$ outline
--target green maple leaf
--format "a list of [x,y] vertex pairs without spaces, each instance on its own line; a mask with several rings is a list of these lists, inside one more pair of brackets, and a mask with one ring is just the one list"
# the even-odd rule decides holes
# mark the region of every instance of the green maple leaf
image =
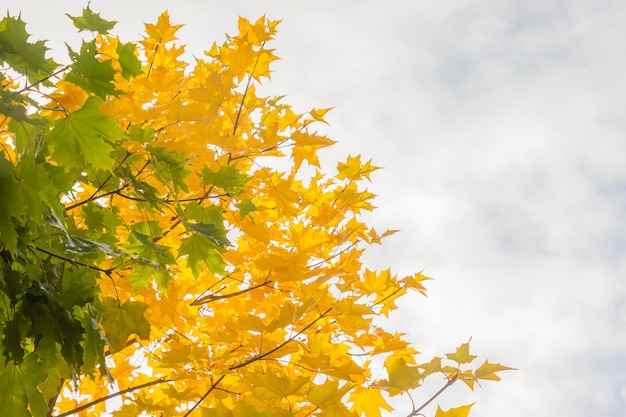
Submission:
[[150,324],[144,316],[144,313],[148,305],[142,302],[129,300],[120,306],[117,299],[111,297],[107,297],[102,300],[100,311],[100,323],[104,331],[106,337],[113,351],[118,351],[124,348],[130,335],[135,334],[145,341],[149,338]]
[[100,370],[105,372],[112,381],[107,368],[104,353],[106,338],[96,319],[83,310],[78,311],[83,314],[81,318],[83,327],[85,331],[83,336],[84,338],[82,344],[84,351],[84,368],[86,373],[93,377],[96,365],[100,365]]
[[250,198],[249,198],[242,200],[239,206],[240,211],[239,216],[240,220],[242,220],[250,213],[258,210]]
[[135,54],[136,45],[132,43],[117,43],[116,51],[119,56],[119,62],[121,66],[122,70],[122,76],[127,79],[129,79],[133,76],[137,76],[142,73],[141,62]]
[[91,92],[104,99],[108,94],[118,96],[120,92],[115,86],[113,82],[114,76],[116,72],[113,68],[111,60],[100,61],[97,57],[96,40],[89,42],[83,42],[80,53],[77,53],[68,46],[69,54],[74,62],[71,67],[72,70],[66,75],[65,80],[81,87],[87,92]]
[[[47,50],[43,41],[38,41],[34,43],[29,43],[28,39],[30,35],[26,32],[26,23],[19,18],[7,16],[0,23],[0,63],[6,63],[16,71],[27,76],[30,83],[37,83],[49,76],[58,65],[51,59],[46,59],[45,54]],[[52,83],[46,82],[47,86]]]
[[157,285],[157,289],[162,292],[167,292],[168,284],[172,277],[166,268],[156,268],[151,265],[134,264],[132,273],[128,277],[132,290],[136,291],[147,286],[151,281],[152,278]]
[[82,16],[76,16],[76,17],[66,14],[73,22],[74,26],[81,31],[85,30],[97,32],[103,34],[107,34],[114,27],[117,22],[115,21],[108,21],[100,17],[100,13],[94,13],[88,6],[83,9],[83,13]]
[[178,252],[182,256],[187,256],[187,264],[197,278],[203,273],[202,264],[203,262],[212,273],[219,273],[223,272],[225,265],[224,261],[217,251],[213,242],[203,235],[197,234],[192,235],[184,238]]
[[16,92],[0,89],[0,114],[5,115],[19,122],[26,122],[35,125],[41,125],[44,123],[40,120],[31,118],[27,113],[26,109],[29,104],[36,104],[36,102],[29,97]]
[[230,245],[230,243],[226,236],[226,231],[223,224],[192,223],[187,225],[188,229],[203,236],[207,238],[217,246],[215,247],[224,247]]
[[160,180],[164,185],[173,186],[175,194],[180,189],[189,193],[189,189],[185,181],[185,179],[189,172],[186,168],[186,155],[162,147],[147,145],[146,150],[150,152],[156,173],[156,178]]
[[12,251],[17,247],[18,237],[13,219],[19,217],[23,207],[22,194],[18,192],[19,185],[14,176],[14,167],[12,163],[5,159],[4,154],[0,154],[0,195],[5,196],[5,198],[0,199],[0,249],[4,249]]
[[152,266],[153,268],[158,269],[161,265],[173,264],[175,260],[168,246],[160,245],[155,243],[156,239],[164,235],[157,222],[153,221],[139,222],[132,226],[130,235],[126,245],[130,253],[138,254],[142,259],[137,260]]
[[98,272],[90,269],[68,268],[63,271],[61,281],[62,292],[58,295],[60,302],[66,309],[71,310],[75,306],[80,306],[93,301],[97,288],[97,284]]
[[76,162],[81,160],[96,169],[110,170],[113,164],[113,159],[110,154],[114,148],[113,144],[119,141],[123,134],[122,129],[118,127],[115,119],[103,115],[99,109],[103,102],[99,97],[90,97],[81,109],[71,113],[66,117],[55,122],[55,126],[48,137],[48,142],[53,148],[53,157],[59,164],[71,168],[76,167]]
[[42,417],[46,415],[47,411],[47,406],[44,398],[37,388],[37,385],[46,379],[46,369],[38,362],[36,353],[32,352],[26,356],[23,362],[18,364],[10,360],[4,367],[4,361],[0,361],[0,409],[10,413],[11,417]]
[[240,173],[234,165],[229,165],[220,167],[219,171],[215,172],[205,167],[202,172],[202,185],[214,185],[224,190],[224,191],[235,195],[240,194],[243,190],[243,186],[248,182],[249,178],[247,175]]

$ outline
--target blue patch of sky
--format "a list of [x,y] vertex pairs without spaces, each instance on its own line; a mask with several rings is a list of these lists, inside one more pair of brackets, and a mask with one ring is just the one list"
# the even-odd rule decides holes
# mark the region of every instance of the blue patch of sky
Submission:
[[601,198],[608,202],[608,206],[612,209],[605,213],[600,212],[594,214],[599,217],[608,216],[611,223],[611,231],[605,236],[605,240],[602,244],[602,249],[606,258],[621,262],[626,254],[626,222],[623,221],[626,219],[626,172],[620,177],[603,181],[598,184],[598,193]]
[[440,39],[436,48],[438,52],[437,78],[446,86],[461,96],[471,95],[492,81],[493,69],[503,72],[509,72],[520,75],[541,71],[550,66],[568,64],[582,65],[583,61],[579,35],[574,32],[573,25],[566,14],[558,8],[535,10],[529,7],[512,7],[505,11],[486,13],[484,9],[475,9],[468,7],[454,16],[447,24],[449,33]]
[[574,401],[579,404],[580,408],[585,416],[604,417],[624,417],[624,396],[626,388],[626,352],[622,352],[615,354],[606,354],[602,351],[600,345],[597,352],[588,353],[588,356],[583,358],[575,366],[579,368],[576,373],[578,378],[582,379],[581,383],[589,383],[590,381],[583,381],[587,378],[591,378],[598,383],[595,386],[596,392],[592,393],[588,398],[578,398]]

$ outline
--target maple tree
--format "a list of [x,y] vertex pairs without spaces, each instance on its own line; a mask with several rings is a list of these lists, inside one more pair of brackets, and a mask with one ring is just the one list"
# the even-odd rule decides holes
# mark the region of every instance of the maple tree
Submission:
[[[423,362],[401,334],[389,332],[373,321],[396,309],[395,301],[410,290],[425,293],[423,273],[400,278],[389,271],[369,271],[359,260],[365,249],[395,231],[380,233],[363,223],[360,212],[372,210],[373,195],[362,186],[377,167],[355,155],[338,164],[332,176],[322,169],[316,152],[335,143],[314,130],[329,109],[314,109],[301,115],[279,98],[258,96],[256,87],[269,76],[275,52],[266,45],[275,35],[278,21],[239,19],[238,34],[211,48],[191,66],[182,59],[184,48],[175,43],[178,28],[164,12],[155,24],[147,24],[144,39],[125,43],[110,33],[115,24],[86,7],[81,16],[69,16],[77,28],[94,34],[76,50],[69,48],[69,64],[62,66],[47,56],[43,41],[30,42],[24,21],[8,15],[0,23],[0,193],[0,408],[16,416],[189,416],[378,416],[392,410],[391,397],[405,394],[413,405],[410,416],[417,416],[441,392],[459,380],[471,388],[480,380],[499,380],[498,372],[512,368],[486,361],[476,367],[467,342],[452,353]],[[419,404],[414,391],[434,373],[445,377],[442,389]],[[468,415],[470,405],[435,412],[437,417]]]

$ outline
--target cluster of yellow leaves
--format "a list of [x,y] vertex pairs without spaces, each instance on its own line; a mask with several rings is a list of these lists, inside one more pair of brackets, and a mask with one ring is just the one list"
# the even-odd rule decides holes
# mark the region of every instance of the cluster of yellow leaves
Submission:
[[[256,85],[270,74],[270,65],[277,57],[265,45],[275,34],[278,21],[239,19],[239,33],[220,45],[214,45],[191,68],[181,58],[185,48],[174,43],[179,25],[172,25],[166,12],[155,23],[146,25],[146,36],[140,43],[141,75],[122,77],[116,38],[101,34],[97,43],[98,55],[111,60],[119,95],[107,97],[99,111],[114,118],[131,139],[123,144],[126,154],[122,159],[129,180],[108,193],[105,177],[101,186],[84,186],[65,197],[67,212],[75,217],[77,226],[88,228],[93,216],[84,202],[98,202],[102,217],[112,213],[120,220],[115,230],[102,230],[115,235],[121,249],[143,259],[161,260],[167,269],[139,263],[127,268],[98,265],[111,272],[99,280],[101,304],[114,312],[100,325],[105,329],[114,327],[113,319],[126,329],[109,334],[108,371],[67,382],[56,404],[57,415],[95,416],[108,411],[115,416],[186,416],[194,412],[202,416],[330,416],[381,415],[381,410],[392,411],[388,397],[419,387],[424,378],[436,372],[471,385],[478,379],[497,379],[495,372],[508,368],[486,363],[474,372],[442,366],[440,357],[425,363],[416,363],[416,351],[401,337],[374,325],[371,319],[395,309],[394,301],[411,289],[424,294],[422,273],[400,278],[388,271],[365,270],[359,258],[368,245],[377,244],[393,230],[380,234],[362,222],[358,214],[372,209],[373,195],[361,185],[377,167],[355,155],[338,164],[335,176],[323,174],[316,153],[335,142],[311,130],[329,109],[316,109],[301,115],[279,99],[257,96]],[[89,103],[87,93],[71,82],[61,80],[51,94],[50,114],[59,119]],[[388,380],[375,380],[371,367],[384,359]],[[463,348],[447,358],[461,364],[471,359]],[[149,329],[129,324],[137,315],[146,318]],[[123,390],[115,405],[97,400]],[[226,222],[227,235],[214,232],[221,221]],[[303,177],[303,166],[313,169],[314,175]],[[176,212],[167,202],[185,203]],[[437,412],[437,416],[466,415],[447,413]]]

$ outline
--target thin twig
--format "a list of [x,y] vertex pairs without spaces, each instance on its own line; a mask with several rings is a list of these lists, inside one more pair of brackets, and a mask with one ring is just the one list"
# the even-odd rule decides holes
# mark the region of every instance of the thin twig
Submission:
[[30,85],[27,85],[17,92],[18,93],[20,94],[36,86],[65,71],[70,68],[72,64],[65,66],[51,74],[37,81]]
[[58,387],[54,396],[49,399],[48,404],[48,411],[46,415],[46,417],[53,417],[52,415],[53,409],[54,411],[54,406],[56,403],[63,387],[65,383],[65,379],[64,378],[60,378],[60,383]]
[[236,117],[233,128],[232,136],[234,136],[236,133],[238,126],[240,117],[244,107],[244,102],[249,88],[251,83],[252,77],[251,75],[248,75],[248,78],[246,86],[242,96],[241,102]]
[[89,408],[97,404],[127,393],[165,382],[171,381],[165,378],[161,378],[156,380],[145,383],[137,386],[131,387],[92,401],[76,408],[58,415],[55,417],[66,417],[72,415]]
[[330,306],[326,311],[321,314],[314,320],[302,329],[297,333],[284,342],[278,346],[264,353],[249,359],[237,365],[234,365],[229,368],[230,370],[234,370],[248,365],[256,361],[263,359],[268,356],[281,349],[286,345],[294,340],[312,326],[318,321],[327,316],[332,309]]
[[97,195],[93,195],[90,197],[84,200],[75,203],[70,205],[65,208],[65,211],[68,211],[80,206],[88,203],[95,200],[115,194],[119,195],[121,191],[129,186],[130,185],[126,184],[121,187],[115,190],[110,191],[102,194]]
[[199,400],[185,413],[183,417],[188,417],[204,400],[217,386],[225,377],[227,375],[222,375],[216,382],[211,384],[211,386]]
[[49,251],[34,245],[34,249],[53,257],[65,261],[74,265],[86,267],[97,271],[102,272],[108,275],[112,272],[112,269],[106,269],[100,268],[96,266],[87,264]]
[[209,303],[210,302],[223,299],[235,297],[240,295],[265,286],[269,286],[274,282],[270,280],[267,280],[262,283],[242,290],[227,294],[210,294],[200,297],[193,301],[190,305],[192,306],[196,306]]
[[458,375],[455,375],[455,376],[448,380],[444,386],[431,397],[423,404],[417,409],[413,410],[410,414],[407,415],[407,417],[414,417],[420,414],[418,413],[423,409],[429,404],[444,391],[456,382],[457,378],[458,380]]

